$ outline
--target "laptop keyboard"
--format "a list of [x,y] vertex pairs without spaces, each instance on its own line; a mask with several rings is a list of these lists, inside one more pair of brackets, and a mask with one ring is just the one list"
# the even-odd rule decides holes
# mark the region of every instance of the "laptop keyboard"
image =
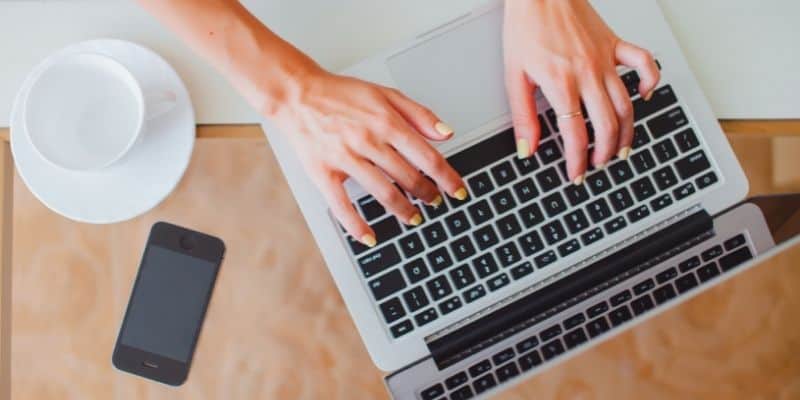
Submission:
[[[517,159],[512,129],[498,133],[449,157],[448,161],[465,178],[471,196],[462,202],[450,197],[436,209],[411,199],[424,213],[424,223],[415,227],[403,225],[370,195],[357,200],[357,208],[373,228],[379,245],[371,250],[343,232],[359,270],[391,337],[399,338],[493,292],[501,291],[513,281],[522,280],[587,246],[716,183],[718,178],[671,85],[660,86],[647,103],[637,95],[638,76],[632,70],[622,76],[632,96],[636,121],[633,149],[628,160],[613,159],[605,169],[588,171],[584,185],[575,186],[569,181],[555,114],[550,109],[539,116],[542,129],[541,144],[535,155],[525,160]],[[589,121],[590,149],[594,141]]]
[[656,307],[754,258],[744,234],[738,234],[719,244],[705,248],[699,254],[685,259],[659,272],[652,277],[634,277],[629,279],[638,281],[627,289],[621,290],[602,301],[593,303],[589,300],[583,310],[566,317],[558,323],[545,327],[538,332],[462,370],[449,374],[447,378],[431,385],[419,392],[421,400],[464,400],[469,399],[557,357],[570,350],[629,321],[648,312]]

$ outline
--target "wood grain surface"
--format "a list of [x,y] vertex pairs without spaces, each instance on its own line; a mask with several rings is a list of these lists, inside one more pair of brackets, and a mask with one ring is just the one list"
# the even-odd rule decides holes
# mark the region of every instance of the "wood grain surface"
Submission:
[[[275,160],[263,139],[198,140],[189,169],[176,191],[156,209],[130,222],[102,226],[74,223],[46,210],[17,178],[14,184],[12,355],[12,399],[387,399],[380,372],[371,363]],[[800,254],[795,248],[623,334],[529,380],[497,397],[506,399],[800,399],[800,270],[794,261]],[[114,370],[109,359],[150,225],[159,220],[169,221],[223,237],[228,247],[188,382],[180,388],[166,387]],[[750,177],[752,193],[800,188],[799,181],[784,173],[776,187],[775,172],[783,162],[796,162],[792,154],[782,154],[787,160],[773,159],[773,138],[743,135],[732,142]]]

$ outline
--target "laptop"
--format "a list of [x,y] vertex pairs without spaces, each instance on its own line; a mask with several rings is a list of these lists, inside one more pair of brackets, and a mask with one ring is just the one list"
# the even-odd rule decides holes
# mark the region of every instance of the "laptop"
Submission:
[[511,120],[504,90],[501,37],[503,2],[496,0],[348,68],[347,74],[399,89],[436,112],[456,130],[455,138],[436,146],[464,178],[471,196],[462,202],[450,198],[436,209],[408,196],[423,211],[424,223],[415,227],[403,225],[352,180],[345,184],[354,205],[376,231],[379,245],[369,250],[344,232],[307,176],[285,138],[265,120],[263,128],[375,366],[387,372],[386,383],[393,399],[463,399],[489,396],[687,299],[765,257],[779,243],[759,201],[742,202],[748,190],[747,180],[654,0],[621,1],[597,0],[592,4],[620,36],[655,52],[663,77],[651,100],[645,103],[637,93],[638,74],[625,68],[618,71],[632,98],[635,114],[634,148],[627,160],[614,159],[605,169],[587,172],[585,184],[574,187],[566,176],[563,148],[556,117],[542,94],[536,94],[543,139],[534,157],[523,161],[516,158]]

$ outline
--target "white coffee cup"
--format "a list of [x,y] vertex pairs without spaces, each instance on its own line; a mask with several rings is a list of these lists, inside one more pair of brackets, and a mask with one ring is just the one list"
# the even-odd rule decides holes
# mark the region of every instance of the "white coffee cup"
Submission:
[[123,157],[131,150],[141,135],[146,121],[161,115],[172,109],[176,102],[175,94],[168,91],[145,94],[138,81],[126,67],[110,57],[92,53],[77,53],[55,58],[42,68],[35,77],[23,105],[24,128],[34,149],[45,160],[61,168],[78,171],[100,170],[109,166]]

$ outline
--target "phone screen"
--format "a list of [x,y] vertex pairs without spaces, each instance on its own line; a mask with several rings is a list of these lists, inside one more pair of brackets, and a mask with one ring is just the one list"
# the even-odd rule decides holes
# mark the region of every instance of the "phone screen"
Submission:
[[140,270],[120,337],[121,344],[155,354],[183,363],[187,362],[191,357],[194,341],[202,323],[210,292],[214,284],[216,273],[216,265],[210,261],[185,254],[157,245],[151,245],[144,254]]

